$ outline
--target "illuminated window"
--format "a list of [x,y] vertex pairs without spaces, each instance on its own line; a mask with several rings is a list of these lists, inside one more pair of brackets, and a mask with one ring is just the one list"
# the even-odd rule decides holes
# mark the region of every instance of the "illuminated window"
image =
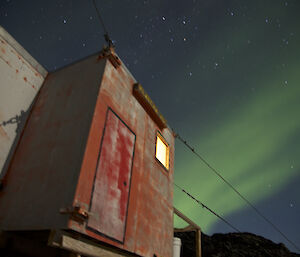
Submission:
[[156,142],[156,151],[155,155],[157,160],[168,170],[169,168],[169,147],[165,140],[163,138],[159,133],[157,133]]

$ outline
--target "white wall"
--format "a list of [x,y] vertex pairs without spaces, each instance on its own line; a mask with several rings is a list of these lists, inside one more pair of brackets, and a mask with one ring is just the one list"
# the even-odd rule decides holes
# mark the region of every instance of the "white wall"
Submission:
[[[20,134],[29,112],[29,108],[33,101],[44,80],[47,75],[47,71],[22,47],[0,26],[0,179],[3,176],[18,140]],[[15,115],[22,115],[22,118],[20,122],[16,123]]]

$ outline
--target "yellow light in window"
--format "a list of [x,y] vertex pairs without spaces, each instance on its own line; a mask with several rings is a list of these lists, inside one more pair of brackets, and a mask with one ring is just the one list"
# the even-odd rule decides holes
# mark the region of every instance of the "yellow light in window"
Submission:
[[157,134],[156,143],[156,157],[166,169],[169,169],[169,147],[160,134]]

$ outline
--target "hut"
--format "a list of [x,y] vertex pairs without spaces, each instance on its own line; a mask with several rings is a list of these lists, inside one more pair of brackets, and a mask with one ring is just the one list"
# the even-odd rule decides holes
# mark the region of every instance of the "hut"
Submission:
[[[56,247],[89,256],[158,256],[171,257],[173,240],[173,182],[174,160],[174,136],[167,123],[141,85],[133,77],[113,49],[107,47],[98,53],[53,72],[44,72],[45,78],[41,79],[41,87],[30,110],[22,133],[3,176],[3,185],[0,194],[0,229],[6,233],[17,232],[19,237],[40,239],[44,238],[49,246]],[[48,252],[41,247],[37,256],[47,256]]]

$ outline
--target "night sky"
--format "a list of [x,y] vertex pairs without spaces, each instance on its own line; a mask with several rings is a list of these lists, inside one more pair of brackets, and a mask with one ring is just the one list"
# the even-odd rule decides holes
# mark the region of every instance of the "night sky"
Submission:
[[[136,79],[141,83],[172,127],[184,138],[215,168],[300,248],[300,76],[300,0],[230,0],[226,1],[208,0],[165,1],[153,0],[97,0],[98,5],[110,35],[116,46],[116,51]],[[91,1],[69,0],[35,1],[0,0],[0,24],[35,58],[50,72],[99,51],[104,44],[103,31]],[[243,201],[180,142],[176,140],[175,182],[186,189],[209,207],[225,218],[240,230],[259,234],[277,242],[283,242],[293,251],[298,251],[251,209]],[[204,233],[228,232],[233,230],[174,188],[174,205],[201,226]],[[176,226],[182,226],[179,220],[175,220]]]

